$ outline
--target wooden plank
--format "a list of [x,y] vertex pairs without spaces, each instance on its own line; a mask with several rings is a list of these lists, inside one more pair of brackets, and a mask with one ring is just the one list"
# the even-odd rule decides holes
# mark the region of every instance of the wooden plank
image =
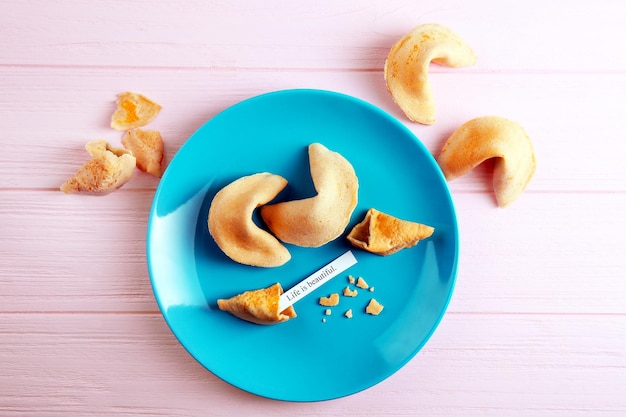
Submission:
[[[452,416],[461,414],[471,416],[499,415],[516,416],[592,416],[621,415],[626,412],[626,400],[622,394],[626,388],[626,315],[549,315],[449,314],[424,349],[401,370],[373,388],[346,398],[320,403],[286,403],[267,400],[248,394],[223,382],[204,369],[177,342],[160,316],[152,314],[0,314],[0,360],[3,370],[0,374],[0,413],[9,416],[26,415],[49,416],[72,415],[110,416],[122,415],[163,416],[231,415],[234,408],[240,416],[269,416],[284,413],[294,416],[332,415],[353,416]],[[328,372],[339,371],[341,364],[329,364]]]
[[[456,312],[531,312],[626,313],[624,275],[626,259],[621,253],[626,245],[626,220],[623,215],[626,208],[626,193],[583,194],[528,192],[509,208],[498,210],[490,193],[454,193],[453,197],[458,208],[461,242],[461,254],[457,287],[449,310]],[[0,229],[5,237],[0,243],[0,251],[6,261],[0,264],[0,311],[157,311],[145,263],[145,237],[149,210],[153,195],[152,191],[119,191],[104,197],[69,196],[53,191],[2,191],[0,195]]]
[[626,244],[626,220],[622,214],[626,209],[626,194],[525,193],[511,206],[504,209],[496,208],[492,194],[453,194],[458,213],[461,241],[459,273],[455,295],[451,307],[460,311],[518,312],[625,313],[626,287],[623,280],[626,261],[622,254]]
[[0,285],[3,289],[0,299],[2,311],[138,311],[157,311],[149,280],[145,257],[145,239],[149,209],[153,198],[153,192],[134,192],[116,193],[103,197],[67,195],[60,192],[17,192],[0,192],[0,228],[4,237],[0,244],[3,261],[0,265]]
[[[125,70],[73,69],[14,69],[0,68],[0,112],[3,116],[4,134],[0,137],[3,153],[0,157],[0,188],[57,188],[89,158],[83,147],[88,140],[104,139],[118,145],[122,134],[110,128],[109,121],[115,107],[115,94],[128,90],[143,92],[163,105],[163,111],[147,128],[161,130],[165,141],[168,162],[190,135],[215,114],[241,100],[270,91],[293,88],[315,88],[332,90],[356,96],[380,107],[396,117],[418,136],[435,157],[450,134],[464,122],[477,116],[496,114],[515,120],[524,126],[533,140],[538,162],[537,173],[529,186],[530,190],[605,191],[626,191],[626,167],[619,152],[614,152],[622,141],[620,134],[626,127],[621,104],[626,86],[626,78],[619,74],[434,74],[432,78],[437,106],[437,123],[427,127],[409,122],[387,93],[381,72],[332,71],[227,72],[196,70],[185,71],[183,76],[172,70],[129,69]],[[489,192],[491,188],[490,168],[487,164],[450,184],[455,191]],[[154,189],[159,179],[138,172],[125,188]],[[537,107],[538,100],[545,107]]]
[[[449,26],[462,35],[479,56],[477,66],[469,71],[553,71],[623,71],[626,67],[626,57],[619,36],[626,12],[619,2],[609,0],[595,1],[592,8],[583,2],[546,2],[535,0],[515,4],[486,0],[469,3],[459,0],[449,0],[433,3],[392,0],[384,2],[342,1],[311,1],[292,3],[276,0],[253,4],[244,1],[212,2],[189,0],[179,2],[145,1],[126,2],[111,0],[86,4],[78,0],[60,2],[55,8],[46,7],[45,1],[4,0],[0,5],[3,41],[0,45],[0,65],[115,66],[119,67],[220,68],[313,68],[380,69],[391,46],[417,24],[436,22]],[[593,30],[588,30],[590,21],[597,22]]]

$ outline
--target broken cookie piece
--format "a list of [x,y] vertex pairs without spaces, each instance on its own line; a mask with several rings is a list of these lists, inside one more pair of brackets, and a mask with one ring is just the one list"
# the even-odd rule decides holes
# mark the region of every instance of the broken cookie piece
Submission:
[[136,159],[130,151],[124,149],[111,147],[106,141],[102,140],[88,142],[84,147],[93,158],[84,164],[77,172],[60,187],[60,190],[66,193],[73,193],[82,192],[100,194],[104,194],[115,190],[127,182],[131,177],[136,164]]
[[293,306],[290,306],[283,311],[278,311],[279,305],[279,299],[283,292],[282,286],[278,282],[266,288],[247,291],[227,299],[218,299],[217,303],[220,310],[225,311],[243,320],[262,325],[268,325],[281,323],[297,316]]
[[358,277],[356,284],[357,287],[364,289],[368,289],[369,287],[369,286],[365,280],[361,277]]
[[137,160],[137,167],[143,171],[160,178],[163,174],[164,144],[160,132],[153,130],[143,130],[138,128],[136,129],[127,131],[122,138],[122,143],[126,149],[130,150]]
[[123,131],[145,126],[157,116],[161,109],[160,105],[146,97],[140,94],[131,92],[124,92],[117,95],[117,108],[113,114],[110,126],[115,129]]
[[355,226],[346,237],[354,246],[382,256],[386,256],[397,252],[402,249],[414,246],[420,241],[431,236],[435,228],[426,225],[409,221],[403,220],[381,212],[371,207],[366,214],[364,220]]
[[350,290],[350,288],[349,287],[345,287],[343,290],[343,295],[349,297],[356,297],[358,294],[358,290]]
[[320,305],[330,307],[338,305],[339,301],[339,295],[338,293],[335,293],[331,294],[327,297],[320,297],[319,299],[319,303]]
[[376,300],[376,299],[372,298],[366,307],[366,313],[372,315],[377,315],[381,313],[384,308],[385,307]]

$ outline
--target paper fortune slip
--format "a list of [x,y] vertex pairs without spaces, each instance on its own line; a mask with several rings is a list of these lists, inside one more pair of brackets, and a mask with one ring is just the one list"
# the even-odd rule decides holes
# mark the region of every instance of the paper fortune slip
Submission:
[[342,255],[305,278],[290,289],[284,292],[279,299],[279,311],[281,312],[319,287],[358,262],[351,251],[348,251]]

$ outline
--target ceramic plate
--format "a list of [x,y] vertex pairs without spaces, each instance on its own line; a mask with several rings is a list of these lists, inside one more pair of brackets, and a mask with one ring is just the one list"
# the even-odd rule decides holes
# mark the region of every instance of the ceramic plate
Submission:
[[[444,314],[453,291],[458,261],[458,229],[453,203],[443,175],[428,150],[403,124],[373,105],[349,96],[321,90],[285,90],[254,97],[230,107],[209,120],[182,146],[169,165],[156,192],[150,214],[147,237],[147,260],[154,293],[162,314],[178,340],[198,362],[224,381],[251,393],[270,398],[291,401],[320,401],[353,394],[376,384],[393,374],[411,359],[429,339]],[[309,197],[315,194],[309,171],[307,146],[316,141],[341,154],[351,162],[359,179],[359,201],[346,232],[362,219],[370,206],[405,220],[421,222],[436,227],[432,237],[386,258],[351,247],[344,235],[318,249],[287,246],[293,258],[284,265],[273,269],[246,266],[233,262],[220,251],[207,231],[207,217],[211,200],[220,189],[237,178],[260,172],[269,172],[283,176],[290,182],[274,201]],[[218,309],[215,300],[280,282],[285,290],[351,248],[359,263],[314,291],[295,305],[298,317],[280,325],[262,326],[242,321]],[[318,303],[319,297],[340,291],[348,285],[348,275],[361,276],[375,291],[361,290],[355,298],[341,297],[340,304],[331,308],[331,316]],[[363,310],[372,297],[385,306],[379,316],[366,315]],[[354,312],[350,320],[343,315],[349,308]]]

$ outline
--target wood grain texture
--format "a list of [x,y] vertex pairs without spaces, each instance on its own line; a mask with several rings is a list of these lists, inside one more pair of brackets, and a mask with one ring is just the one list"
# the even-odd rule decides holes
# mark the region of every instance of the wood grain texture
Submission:
[[[5,261],[0,266],[0,287],[4,288],[0,295],[0,311],[158,311],[149,282],[145,256],[145,239],[149,210],[154,192],[119,192],[104,196],[90,196],[66,195],[58,191],[45,191],[35,192],[22,191],[13,193],[4,192],[0,201],[0,220],[6,244],[2,245]],[[23,207],[16,214],[15,207]]]
[[[31,68],[23,70],[0,68],[0,89],[5,92],[0,98],[4,132],[0,139],[4,151],[0,157],[0,188],[57,188],[89,158],[83,146],[89,140],[104,139],[118,145],[122,134],[109,127],[117,93],[128,90],[140,91],[162,104],[163,110],[148,127],[160,130],[164,138],[168,162],[190,135],[214,115],[237,102],[265,92],[294,88],[313,88],[331,90],[352,95],[379,106],[400,120],[437,156],[446,140],[462,123],[474,117],[495,114],[515,120],[523,126],[533,140],[538,162],[537,171],[528,190],[557,191],[626,191],[626,167],[619,152],[612,152],[622,143],[621,132],[626,131],[626,120],[621,103],[626,86],[626,77],[618,74],[582,75],[533,74],[522,76],[510,74],[434,74],[432,79],[437,107],[437,123],[430,127],[409,122],[387,93],[382,72],[298,71],[275,72],[261,71],[236,72],[192,70],[181,76],[174,70],[100,70]],[[491,191],[490,170],[485,167],[450,183],[453,190],[479,192]],[[125,188],[154,189],[158,181],[147,175],[137,175]]]
[[626,11],[620,2],[609,0],[595,1],[591,7],[585,2],[564,3],[535,0],[519,3],[479,0],[469,4],[461,0],[449,0],[436,2],[393,0],[383,2],[343,1],[301,1],[297,6],[283,0],[273,0],[264,2],[187,0],[174,3],[146,1],[63,1],[51,8],[42,0],[23,2],[19,0],[4,0],[0,5],[3,16],[2,41],[0,48],[0,65],[104,66],[131,67],[271,68],[303,68],[380,69],[391,44],[418,24],[436,22],[452,27],[475,49],[479,57],[476,70],[537,71],[622,71],[626,69],[626,57],[619,37]]
[[100,416],[115,415],[169,416],[222,415],[262,416],[286,415],[295,416],[338,415],[408,416],[501,415],[503,411],[512,416],[564,414],[586,416],[620,415],[626,411],[622,398],[613,394],[626,390],[626,359],[623,348],[626,338],[626,317],[622,316],[608,320],[606,315],[512,315],[490,314],[467,315],[449,314],[429,344],[406,366],[391,378],[370,389],[345,398],[319,403],[286,403],[264,399],[241,391],[218,379],[193,360],[176,341],[158,314],[3,314],[0,323],[0,357],[4,370],[0,375],[0,413],[48,416],[67,414]]
[[[516,2],[446,0],[434,2],[397,0],[298,1],[270,0],[262,2],[185,0],[87,1],[0,0],[0,335],[0,416],[343,416],[626,416],[626,256],[626,170],[621,151],[626,122],[623,102],[626,92],[625,5],[618,1],[538,1]],[[449,183],[459,219],[461,248],[457,285],[445,318],[425,348],[401,370],[373,388],[339,400],[303,404],[272,401],[240,391],[209,373],[184,350],[164,322],[153,296],[145,259],[145,238],[150,207],[159,180],[138,171],[124,188],[104,197],[65,195],[57,189],[87,158],[84,143],[100,138],[118,145],[122,135],[108,126],[118,92],[141,92],[164,106],[160,114],[148,127],[162,131],[168,161],[201,124],[237,102],[262,93],[289,88],[330,89],[366,100],[399,119],[436,156],[447,138],[463,121],[491,113],[517,120],[532,137],[538,163],[537,173],[521,198],[505,210],[496,207],[491,185],[492,163],[485,163],[469,174]],[[387,93],[381,69],[389,48],[398,38],[419,23],[440,22],[458,32],[474,49],[479,59],[474,67],[451,69],[432,64],[429,69],[436,102],[437,122],[432,127],[409,123]],[[341,372],[337,364],[329,364],[328,372]]]

